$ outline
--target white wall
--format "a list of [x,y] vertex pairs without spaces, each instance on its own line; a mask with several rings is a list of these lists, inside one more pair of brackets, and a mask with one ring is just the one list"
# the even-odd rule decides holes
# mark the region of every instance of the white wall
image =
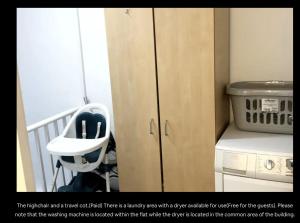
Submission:
[[231,82],[241,81],[268,80],[293,80],[293,9],[285,8],[235,8],[230,10],[230,78]]
[[82,80],[82,71],[79,42],[78,27],[76,13],[76,9],[37,9],[23,8],[17,10],[17,65],[18,65],[22,91],[27,125],[40,121],[48,117],[81,104],[83,95]]
[[83,53],[86,82],[87,92],[88,99],[92,102],[100,102],[107,106],[111,115],[111,126],[112,132],[114,132],[114,128],[112,104],[111,86],[109,69],[108,56],[104,16],[104,9],[99,9],[83,8],[79,10],[81,34],[82,39]]
[[[79,27],[77,13],[77,9],[28,9],[17,9],[17,66],[18,66],[25,111],[26,120],[26,124],[29,125],[66,110],[79,105],[83,105],[83,65],[82,67]],[[90,102],[96,102],[105,104],[108,108],[111,114],[111,124],[113,134],[114,128],[108,60],[104,19],[104,13],[103,9],[80,9],[80,24],[82,40],[82,51],[86,78],[87,95]],[[37,191],[41,191],[43,186],[42,179],[42,174],[37,151],[34,141],[34,135],[30,134],[29,139],[32,155],[32,159],[35,172],[36,187]],[[46,144],[43,131],[40,131],[40,137],[42,149],[42,154],[45,160],[46,178],[52,180],[51,169],[51,162],[48,153],[45,148]],[[62,181],[61,171],[57,182],[61,185]],[[54,132],[50,125],[50,135],[54,137]],[[67,179],[70,179],[71,175],[65,170]],[[47,180],[48,190],[50,187],[51,181]],[[60,131],[62,129],[62,123],[58,123]]]
[[[17,63],[19,68],[27,125],[31,124],[75,106],[83,104],[83,93],[81,51],[80,46],[79,29],[76,9],[18,9],[17,14]],[[113,114],[111,96],[108,57],[103,9],[80,9],[80,25],[82,41],[84,66],[86,82],[87,94],[90,102],[97,102],[105,104],[111,113],[112,127],[114,133]]]
[[[293,80],[293,9],[285,8],[234,8],[230,10],[230,82],[247,81],[286,80],[284,81],[289,81]],[[233,120],[232,107],[230,107],[231,112],[230,119]]]
[[[82,75],[82,71],[79,42],[77,15],[75,9],[35,9],[26,8],[17,10],[17,64],[19,71],[26,121],[27,126],[66,110],[81,104],[83,95]],[[43,182],[42,167],[39,161],[39,157],[34,139],[34,134],[29,134],[29,142],[31,151],[36,187],[37,191],[43,191]],[[46,144],[44,135],[40,135],[42,150],[42,154],[45,160],[44,165],[46,172],[46,178],[51,179],[51,164],[49,154],[45,149]],[[51,180],[46,182],[50,190]],[[50,129],[50,136],[54,136],[53,130]],[[59,183],[62,184],[62,176],[59,176]]]

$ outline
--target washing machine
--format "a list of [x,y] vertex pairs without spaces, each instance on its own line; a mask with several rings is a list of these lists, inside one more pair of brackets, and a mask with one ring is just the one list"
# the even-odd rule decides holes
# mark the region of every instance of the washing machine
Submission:
[[220,138],[216,145],[215,160],[215,192],[293,192],[293,135],[261,133],[242,131],[237,128],[234,123],[231,123]]

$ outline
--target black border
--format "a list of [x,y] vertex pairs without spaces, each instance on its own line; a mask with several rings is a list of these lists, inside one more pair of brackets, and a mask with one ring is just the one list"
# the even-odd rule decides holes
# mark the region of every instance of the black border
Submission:
[[297,0],[198,0],[200,1],[194,0],[147,0],[143,1],[133,0],[85,0],[61,0],[63,1],[55,0],[38,0],[40,1],[32,0],[16,0],[16,7],[293,7],[296,1]]
[[[204,192],[200,193],[172,193],[168,192],[160,193],[73,193],[38,193],[34,192],[16,193],[16,176],[13,175],[16,173],[16,166],[14,166],[15,171],[10,170],[13,166],[10,162],[9,173],[12,178],[8,183],[12,184],[6,192],[10,191],[14,198],[10,197],[6,205],[8,216],[11,220],[15,220],[12,215],[16,209],[16,202],[42,202],[47,201],[51,203],[72,201],[73,202],[114,202],[139,202],[143,203],[154,202],[185,202],[190,203],[194,201],[202,202],[206,201],[220,203],[224,202],[245,201],[254,203],[269,202],[291,202],[296,204],[296,196],[299,192],[296,185],[298,185],[297,174],[297,161],[294,165],[294,192],[292,193],[228,193],[217,193],[213,192],[209,193]],[[17,13],[17,8],[28,7],[28,8],[59,7],[150,7],[228,7],[232,8],[239,7],[265,7],[269,8],[283,7],[294,8],[294,30],[293,34],[295,39],[296,32],[295,25],[295,0],[263,0],[219,1],[212,1],[204,0],[200,1],[186,0],[181,2],[168,0],[164,1],[121,1],[109,1],[105,0],[93,1],[83,1],[78,0],[70,1],[34,1],[35,0],[27,1],[16,1],[15,13]],[[294,118],[294,161],[298,159],[298,149],[297,132],[297,114]],[[296,71],[294,65],[294,116],[298,113],[297,102],[297,82],[298,75],[295,75]],[[12,122],[6,119],[7,123],[6,125],[13,128]],[[10,103],[14,106],[14,99],[9,99]],[[16,78],[12,78],[12,83],[16,84]],[[294,52],[297,44],[297,41],[294,41]],[[11,157],[16,157],[16,153],[12,152]],[[34,222],[34,219],[29,219],[28,222]],[[39,218],[36,222],[42,222]],[[265,218],[262,222],[268,222]],[[6,131],[14,132],[11,129]],[[14,95],[14,91],[9,95]],[[272,223],[276,220],[271,219]],[[97,219],[98,222],[103,219]],[[12,133],[9,137],[13,137]],[[234,219],[230,219],[231,223]],[[10,89],[14,89],[12,86]],[[15,151],[12,149],[9,151]]]

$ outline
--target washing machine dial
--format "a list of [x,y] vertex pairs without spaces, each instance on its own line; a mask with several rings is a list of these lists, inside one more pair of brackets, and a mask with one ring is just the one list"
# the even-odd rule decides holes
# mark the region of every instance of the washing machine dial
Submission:
[[266,169],[271,170],[274,168],[275,164],[273,160],[267,159],[269,160],[266,160],[264,165]]

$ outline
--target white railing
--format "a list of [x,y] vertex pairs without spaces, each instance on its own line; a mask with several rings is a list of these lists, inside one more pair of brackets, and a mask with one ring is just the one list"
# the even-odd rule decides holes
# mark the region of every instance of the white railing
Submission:
[[[51,184],[53,173],[54,175],[56,161],[52,155],[47,152],[46,147],[47,143],[51,140],[56,137],[61,133],[67,122],[76,111],[80,107],[76,107],[53,116],[31,125],[27,127],[28,137],[29,138],[35,175],[35,179],[37,183],[37,188],[41,188],[40,191],[49,191],[48,189]],[[64,168],[62,166],[61,170],[62,178],[63,185],[66,185],[66,176]],[[72,178],[74,173],[71,171],[69,171],[70,178]],[[55,189],[57,192],[57,186],[55,183]],[[40,176],[42,176],[42,181],[40,180]],[[43,138],[39,137],[44,134]],[[44,165],[47,163],[49,165]],[[52,126],[52,129],[49,127]],[[36,147],[36,150],[33,148]]]

